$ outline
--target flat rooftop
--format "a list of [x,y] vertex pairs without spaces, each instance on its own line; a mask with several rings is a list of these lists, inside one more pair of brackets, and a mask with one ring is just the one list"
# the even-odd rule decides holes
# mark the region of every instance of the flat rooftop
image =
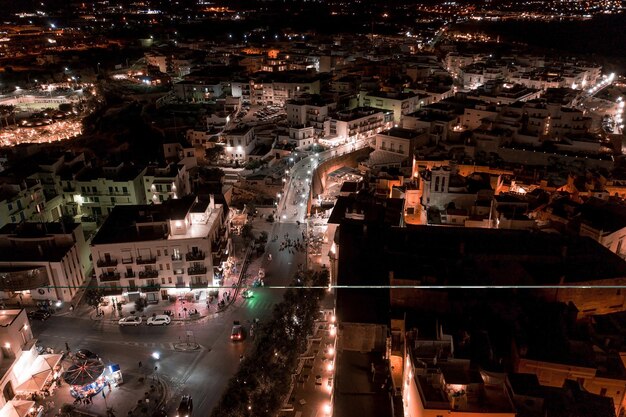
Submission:
[[179,235],[170,235],[169,221],[176,220],[183,220],[190,213],[197,213],[204,212],[208,206],[208,201],[197,199],[193,194],[179,199],[169,199],[161,204],[143,205],[116,206],[98,232],[92,240],[92,245],[159,240],[172,240],[190,238],[199,238],[208,236],[212,225],[218,215],[218,209],[212,212],[207,222],[203,224],[193,223],[188,226],[187,233]]
[[20,313],[23,309],[2,309],[4,310],[0,310],[0,327],[6,327],[10,326]]

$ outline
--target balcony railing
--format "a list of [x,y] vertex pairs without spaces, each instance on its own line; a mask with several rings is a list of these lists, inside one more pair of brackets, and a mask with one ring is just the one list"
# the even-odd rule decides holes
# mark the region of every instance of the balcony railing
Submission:
[[132,272],[127,272],[124,274],[125,278],[135,278],[136,276],[135,272],[134,271]]
[[97,261],[97,266],[100,267],[109,267],[116,266],[118,263],[117,259],[101,259]]
[[189,286],[183,282],[184,283],[178,283],[178,282],[175,284],[176,288],[185,288]]
[[207,272],[207,267],[205,266],[194,266],[187,268],[187,274],[190,275],[206,274]]
[[171,256],[172,261],[182,261],[183,259],[183,258],[182,254],[181,254],[176,255],[174,254],[172,255]]
[[202,282],[191,282],[190,285],[191,288],[207,288],[208,286],[208,281],[204,281]]
[[185,255],[186,261],[198,261],[203,260],[205,259],[205,255],[203,251],[198,251],[196,252],[189,252]]
[[160,290],[160,284],[153,284],[149,285],[146,285],[141,287],[141,291],[144,292],[156,292]]
[[156,257],[137,257],[136,259],[136,263],[141,265],[142,264],[155,264],[156,262]]
[[129,258],[122,258],[122,264],[132,264],[134,261],[135,260],[131,257]]
[[120,273],[116,273],[104,273],[100,274],[99,278],[101,282],[114,281],[116,281],[120,279]]
[[158,277],[159,271],[157,270],[145,270],[139,272],[139,278],[154,278]]

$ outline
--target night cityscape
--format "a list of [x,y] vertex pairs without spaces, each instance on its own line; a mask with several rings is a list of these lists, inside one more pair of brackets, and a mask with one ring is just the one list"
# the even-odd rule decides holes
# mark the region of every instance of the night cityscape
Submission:
[[626,21],[625,0],[0,0],[0,417],[625,417],[626,411]]

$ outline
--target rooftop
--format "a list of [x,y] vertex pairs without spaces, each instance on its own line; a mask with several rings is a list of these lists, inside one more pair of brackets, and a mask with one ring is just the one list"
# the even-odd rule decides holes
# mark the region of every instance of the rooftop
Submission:
[[19,309],[2,309],[4,310],[0,310],[0,327],[7,327],[11,325],[15,319],[20,313],[23,310]]
[[110,244],[115,243],[160,240],[169,240],[191,238],[200,238],[208,236],[214,218],[215,210],[209,219],[206,223],[198,223],[190,222],[185,234],[171,234],[169,221],[187,221],[187,214],[203,212],[208,208],[208,202],[198,199],[194,194],[178,199],[169,199],[161,204],[143,205],[116,206],[98,232],[92,239],[92,245]]
[[380,133],[381,135],[385,135],[395,137],[406,139],[412,139],[416,138],[422,134],[422,131],[415,130],[396,127],[387,130]]

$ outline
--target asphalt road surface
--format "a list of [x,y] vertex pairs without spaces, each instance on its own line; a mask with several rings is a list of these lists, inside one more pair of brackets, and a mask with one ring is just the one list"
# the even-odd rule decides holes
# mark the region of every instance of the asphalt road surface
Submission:
[[[230,334],[234,320],[238,320],[248,328],[247,322],[257,318],[264,320],[270,316],[274,305],[282,300],[284,288],[254,288],[254,297],[247,300],[238,299],[225,313],[214,319],[206,319],[181,325],[175,322],[168,326],[149,327],[145,325],[121,327],[116,324],[71,316],[53,317],[45,322],[32,322],[33,332],[43,346],[63,350],[67,341],[72,351],[82,348],[88,349],[98,354],[106,364],[118,363],[126,381],[144,375],[150,377],[156,365],[158,375],[168,383],[171,395],[167,405],[168,415],[173,417],[181,395],[188,394],[194,398],[194,416],[208,416],[219,400],[229,380],[238,368],[240,355],[245,354],[253,342],[249,337],[242,342],[234,343],[230,341]],[[278,235],[279,239],[273,243],[270,238],[264,260],[266,273],[265,285],[287,286],[297,270],[299,264],[304,262],[304,254],[297,252],[291,255],[287,250],[279,251],[279,247],[286,233],[295,238],[300,237],[304,226],[299,227],[293,223],[276,223],[271,235]],[[174,343],[187,340],[187,331],[193,332],[190,340],[198,343],[202,346],[199,351],[183,352],[174,350]],[[123,412],[132,406],[119,404],[119,409]],[[159,352],[160,359],[156,360],[150,356],[154,352]],[[258,271],[247,270],[252,278]],[[272,261],[267,260],[267,253],[272,253]],[[161,307],[167,308],[162,302]],[[137,366],[142,361],[142,367]]]

